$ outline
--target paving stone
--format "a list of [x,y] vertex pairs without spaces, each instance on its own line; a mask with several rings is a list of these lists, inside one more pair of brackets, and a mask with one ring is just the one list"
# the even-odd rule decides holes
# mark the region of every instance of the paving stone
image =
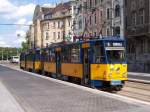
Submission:
[[29,73],[24,73],[19,71],[13,70],[3,67],[0,66],[0,79],[1,79],[3,83],[24,109],[28,112],[149,112],[150,108],[148,105],[141,105],[137,103],[132,104],[125,101],[123,101],[109,97],[106,96],[101,94],[96,94],[86,91],[73,87],[44,79],[27,74]]

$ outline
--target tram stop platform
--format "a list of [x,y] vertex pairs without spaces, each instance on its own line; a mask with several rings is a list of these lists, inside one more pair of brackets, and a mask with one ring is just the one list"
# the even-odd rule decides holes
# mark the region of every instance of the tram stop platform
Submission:
[[132,99],[114,94],[109,93],[94,89],[89,88],[74,84],[54,79],[43,76],[38,75],[33,73],[29,73],[18,69],[18,70],[13,69],[2,66],[0,66],[0,95],[3,95],[0,99],[0,112],[149,112],[150,110],[150,103]]

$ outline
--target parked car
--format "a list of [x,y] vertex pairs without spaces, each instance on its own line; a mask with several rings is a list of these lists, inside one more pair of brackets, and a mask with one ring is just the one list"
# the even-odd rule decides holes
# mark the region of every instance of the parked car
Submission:
[[12,56],[10,60],[11,63],[19,63],[19,56]]

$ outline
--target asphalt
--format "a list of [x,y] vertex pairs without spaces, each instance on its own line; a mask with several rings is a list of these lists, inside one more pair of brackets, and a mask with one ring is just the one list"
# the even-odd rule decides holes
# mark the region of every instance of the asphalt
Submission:
[[[88,88],[69,83],[49,78],[45,78],[41,76],[35,74],[9,69],[10,68],[0,66],[0,80],[2,84],[6,89],[1,89],[0,87],[1,91],[6,90],[14,100],[10,100],[12,104],[8,105],[8,109],[10,105],[16,105],[16,108],[20,108],[23,111],[28,112],[149,112],[150,108],[150,104],[123,97],[116,95],[111,95],[111,94]],[[20,112],[22,111],[17,111],[15,110],[10,112]],[[4,99],[8,96],[3,96],[3,99]],[[0,111],[1,112],[9,112],[10,111],[7,111]],[[0,103],[4,103],[5,102],[0,102]],[[1,100],[0,101],[4,101],[5,100]],[[10,99],[9,96],[8,99]],[[15,101],[16,103],[13,102]]]

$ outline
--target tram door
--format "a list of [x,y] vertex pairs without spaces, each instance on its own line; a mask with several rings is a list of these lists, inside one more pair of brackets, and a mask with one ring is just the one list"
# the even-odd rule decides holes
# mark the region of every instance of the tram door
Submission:
[[89,84],[90,82],[90,69],[89,56],[89,48],[84,48],[83,51],[83,83],[85,84]]
[[60,51],[57,51],[56,54],[56,73],[59,74],[61,73],[61,58]]

